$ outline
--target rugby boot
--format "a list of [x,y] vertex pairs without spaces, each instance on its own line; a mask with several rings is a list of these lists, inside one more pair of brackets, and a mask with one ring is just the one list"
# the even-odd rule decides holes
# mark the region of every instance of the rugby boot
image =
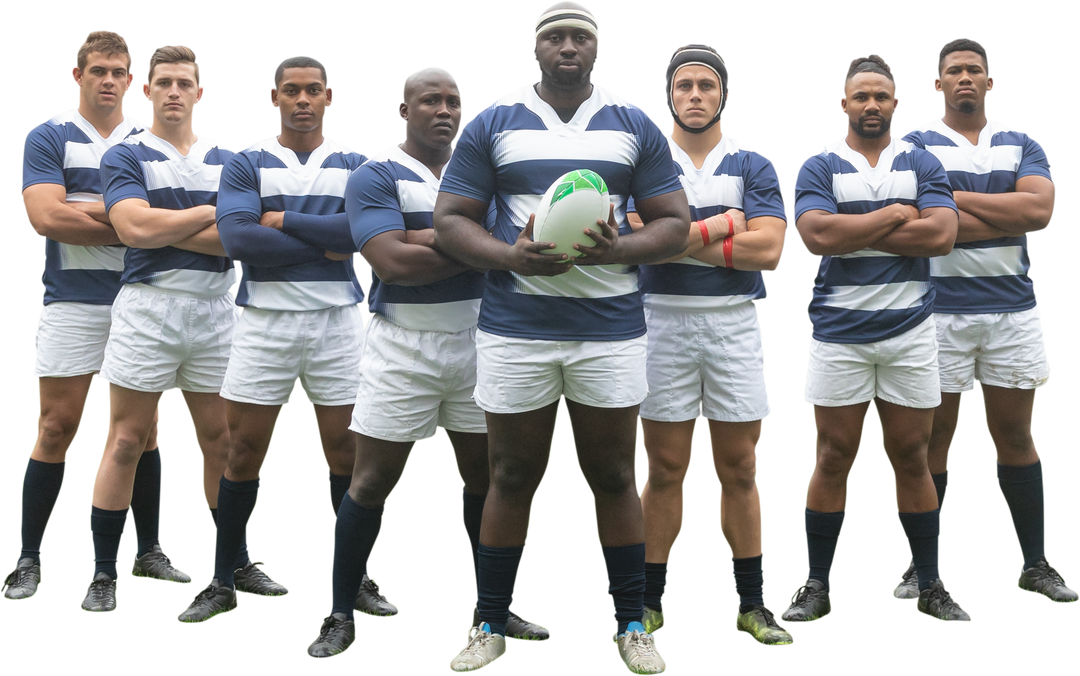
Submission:
[[805,585],[797,590],[788,609],[783,613],[782,618],[788,621],[810,621],[818,619],[828,614],[831,610],[831,606],[828,592],[821,581],[814,579],[808,579]]
[[1023,571],[1019,579],[1019,588],[1042,594],[1057,602],[1074,602],[1078,600],[1078,594],[1066,586],[1062,576],[1050,565],[1043,556],[1034,566]]
[[969,621],[970,617],[951,597],[944,587],[942,581],[939,579],[932,582],[930,588],[920,592],[918,602],[918,610],[935,618],[948,621]]
[[652,674],[661,673],[665,670],[666,665],[663,659],[656,650],[652,634],[643,632],[637,629],[638,623],[631,623],[632,629],[617,637],[620,655],[630,671],[639,674]]
[[133,576],[145,577],[182,583],[188,583],[192,580],[188,575],[172,566],[170,559],[165,555],[159,545],[153,545],[150,551],[135,560],[132,572]]
[[345,651],[353,642],[355,638],[355,623],[343,613],[335,613],[324,619],[318,637],[308,648],[308,654],[313,657],[320,658],[333,656]]
[[40,564],[30,557],[19,558],[16,569],[4,580],[4,594],[7,599],[22,599],[31,597],[36,593],[41,577]]
[[398,609],[379,593],[379,587],[365,573],[353,608],[370,615],[383,616],[392,616],[398,614]]
[[641,622],[645,629],[646,633],[652,633],[664,626],[664,618],[661,610],[655,610],[645,605],[643,616]]
[[235,590],[227,586],[220,584],[218,580],[214,579],[209,586],[198,594],[189,606],[178,618],[180,622],[202,622],[218,614],[232,610],[237,606],[236,594]]
[[895,589],[893,593],[895,598],[902,599],[916,599],[919,595],[917,574],[913,563],[911,563],[903,575],[902,580]]
[[762,605],[755,605],[748,612],[738,614],[737,621],[737,629],[751,634],[758,642],[768,645],[782,645],[791,644],[793,640],[790,634],[776,623],[773,613]]
[[[532,640],[536,641],[545,640],[550,637],[549,631],[545,628],[541,626],[527,621],[510,611],[508,617],[506,625],[506,637],[524,640]],[[473,626],[479,626],[481,623],[478,610],[474,608]]]
[[95,612],[105,612],[114,610],[116,606],[116,580],[104,572],[99,572],[95,575],[81,606],[84,610]]
[[253,562],[234,570],[234,583],[236,591],[266,596],[280,596],[289,593],[286,588],[273,580],[256,566],[265,565],[260,562]]
[[504,654],[506,642],[503,636],[491,633],[488,623],[482,623],[470,629],[468,645],[452,660],[450,666],[453,671],[461,672],[475,670],[485,666]]

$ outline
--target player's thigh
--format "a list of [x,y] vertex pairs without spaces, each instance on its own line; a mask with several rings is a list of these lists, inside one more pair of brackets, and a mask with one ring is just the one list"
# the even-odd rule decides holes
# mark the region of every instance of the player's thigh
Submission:
[[563,377],[563,392],[568,402],[575,402],[583,407],[603,411],[633,408],[636,418],[639,404],[647,397],[648,389],[646,374],[648,336],[643,336],[634,339],[611,341],[582,341],[561,343],[564,354],[562,369]]
[[638,409],[637,405],[618,408],[603,408],[591,406],[567,399],[567,406],[573,430],[579,465],[593,490],[608,493],[620,492],[634,485],[634,462]]
[[35,373],[39,378],[64,379],[91,374],[100,371],[111,326],[111,306],[61,302],[43,306],[36,337],[36,356]]
[[804,394],[805,400],[819,408],[844,408],[856,405],[866,404],[874,398],[876,390],[877,369],[874,343],[859,344],[830,343],[812,339],[809,354],[808,367]]
[[984,326],[979,315],[951,314],[935,314],[940,386],[941,392],[960,393],[972,389],[976,373],[976,361],[982,346],[984,335]]
[[187,357],[177,370],[177,387],[187,392],[218,394],[222,388],[230,356],[234,330],[237,322],[237,310],[231,295],[199,299],[189,306],[189,315],[191,343]]
[[993,315],[993,323],[988,327],[985,348],[977,361],[975,377],[984,385],[998,388],[1032,390],[1044,384],[1049,377],[1049,368],[1038,309],[1034,308],[1026,311]]
[[127,389],[158,393],[176,386],[178,370],[187,357],[190,349],[187,323],[189,298],[156,291],[143,285],[127,285],[122,288],[112,306],[112,323],[100,374],[111,383]]
[[558,341],[530,340],[496,335],[477,330],[475,337],[477,357],[477,384],[474,395],[477,405],[486,412],[512,415],[542,409],[559,400],[564,391],[564,380],[562,366],[564,355],[564,344]]
[[351,499],[364,506],[374,507],[382,504],[400,479],[413,446],[411,441],[394,441],[376,438],[357,433],[355,460],[349,492]]
[[709,346],[703,361],[703,414],[710,420],[734,423],[747,423],[762,420],[769,412],[765,384],[763,351],[756,310],[752,302],[702,316],[708,327],[703,338]]
[[454,449],[456,462],[461,477],[465,484],[465,491],[472,494],[486,494],[489,481],[489,469],[488,440],[486,432],[482,433],[470,433],[453,431],[448,429],[447,434]]
[[1031,422],[1036,389],[1004,388],[983,384],[983,392],[988,428],[998,450],[999,460],[1004,464],[1029,464],[1036,461],[1034,446],[1031,434]]
[[761,420],[737,422],[710,420],[709,425],[714,464],[718,477],[724,487],[737,490],[749,490],[755,484],[756,468],[756,448],[761,432]]
[[492,488],[498,491],[503,499],[523,498],[530,497],[542,478],[547,466],[558,407],[557,401],[543,407],[520,413],[504,414],[487,412],[488,446]]
[[212,445],[214,450],[223,456],[227,458],[229,442],[229,427],[226,407],[228,403],[216,392],[195,392],[184,390],[183,395],[194,425],[197,437],[205,452],[211,450],[207,445]]
[[879,361],[877,367],[876,398],[898,406],[916,409],[935,409],[941,402],[941,383],[939,374],[936,332],[933,315],[920,325],[902,334],[879,343]]
[[649,482],[651,489],[660,489],[669,485],[681,485],[689,466],[690,460],[695,419],[673,422],[650,420],[641,418],[644,445],[648,456],[649,468]]
[[301,371],[304,357],[301,329],[304,313],[267,310],[248,307],[243,310],[233,333],[229,356],[221,391],[222,396],[231,401],[255,405],[278,406],[287,403],[295,382]]
[[330,308],[309,314],[303,331],[305,340],[303,368],[300,373],[301,382],[311,402],[317,406],[336,407],[351,405],[355,400],[359,385],[360,345],[361,345],[359,307],[355,305]]
[[127,388],[111,383],[110,390],[110,443],[106,453],[130,462],[136,461],[145,449],[145,444],[155,421],[158,402],[161,396],[161,392],[146,392]]
[[671,423],[696,419],[700,413],[702,398],[702,361],[709,356],[703,342],[707,337],[703,335],[705,322],[701,314],[650,309],[646,307],[646,319],[648,328],[647,341],[646,371],[648,394],[641,404],[640,413],[643,420]]
[[816,463],[816,471],[828,474],[846,474],[854,461],[860,445],[864,420],[870,401],[850,405],[833,407],[815,406],[815,420],[817,432]]
[[440,405],[443,397],[443,367],[439,360],[437,332],[419,331],[400,327],[376,314],[367,327],[360,358],[359,381],[350,429],[360,434],[385,441],[410,442],[433,436],[436,430]]

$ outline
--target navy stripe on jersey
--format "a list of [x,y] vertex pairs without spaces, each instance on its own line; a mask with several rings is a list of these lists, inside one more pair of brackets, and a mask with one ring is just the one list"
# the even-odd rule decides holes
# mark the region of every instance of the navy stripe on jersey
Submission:
[[[931,260],[932,282],[936,290],[935,312],[973,314],[1024,311],[1037,305],[1033,285],[1028,275],[1029,265],[1026,235],[981,241],[958,243],[949,255]],[[954,191],[998,194],[1013,191],[1018,178],[1034,175],[1050,179],[1049,163],[1042,148],[1025,134],[1008,130],[990,121],[981,131],[977,145],[972,143],[939,120],[906,136],[905,140],[934,154],[944,166]]]
[[[40,184],[57,184],[65,187],[67,202],[102,201],[103,187],[100,172],[101,158],[109,148],[142,129],[125,118],[107,137],[103,137],[75,109],[57,116],[32,130],[26,138],[23,166],[23,189]],[[61,302],[74,302],[90,304],[111,304],[120,288],[126,248],[122,245],[100,246],[79,246],[46,239],[46,264],[42,280],[45,287],[44,303]]]
[[[818,341],[855,344],[876,342],[899,335],[921,324],[933,311],[934,291],[930,283],[929,258],[900,256],[867,248],[849,254],[822,257],[809,310],[815,337]],[[807,160],[800,171],[796,185],[796,219],[807,211],[817,209],[840,214],[865,214],[897,202],[912,205],[921,210],[934,207],[956,208],[946,174],[933,155],[906,142],[893,140],[881,153],[876,167],[870,167],[865,157],[841,141],[826,148],[824,152]]]
[[[146,131],[130,137],[107,152],[101,162],[107,210],[123,199],[135,198],[147,201],[150,207],[181,210],[196,206],[216,204],[218,185],[222,167],[232,153],[217,147],[214,143],[200,139],[190,148],[187,156],[182,156],[171,144]],[[164,290],[203,296],[214,296],[226,294],[234,281],[233,263],[229,258],[186,251],[168,246],[155,249],[128,248],[122,279],[123,284],[142,283]]]
[[342,231],[347,230],[347,220],[344,216],[345,191],[349,176],[367,159],[327,139],[302,164],[296,153],[271,137],[230,158],[223,169],[217,206],[219,230],[225,249],[242,262],[243,274],[236,301],[238,305],[271,310],[304,311],[356,304],[363,300],[363,293],[354,271],[352,260],[336,261],[325,257],[326,247],[313,244],[300,237],[259,225],[258,221],[264,212],[275,211],[305,215],[329,217],[340,215]]
[[[432,214],[440,183],[426,166],[396,146],[374,158],[357,171],[349,180],[346,205],[355,246],[363,254],[363,247],[375,236],[391,231],[419,230],[432,228]],[[484,275],[470,270],[432,284],[421,286],[404,286],[383,283],[373,271],[369,297],[369,310],[407,329],[453,332],[466,330],[476,325],[484,286]]]
[[[687,154],[673,141],[668,141],[676,169],[689,202],[692,221],[698,221],[731,209],[742,210],[748,219],[764,216],[771,216],[786,220],[782,198],[776,173],[769,161],[756,153],[741,148],[737,142],[725,135],[708,155],[699,170]],[[643,266],[641,272],[641,288],[645,304],[650,307],[699,312],[724,308],[766,297],[762,274],[757,271],[742,271],[712,265],[689,256],[671,263]],[[635,210],[631,201],[630,210]]]
[[[602,176],[608,187],[620,233],[630,233],[625,216],[627,198],[646,199],[681,189],[664,137],[644,113],[597,87],[566,124],[530,85],[498,102],[468,124],[444,173],[440,190],[487,203],[494,198],[497,211],[492,233],[505,243],[514,243],[550,184],[569,171],[589,168]],[[644,335],[645,326],[635,266],[579,266],[557,277],[526,277],[507,272],[489,272],[478,327],[492,334],[542,340],[622,340]]]

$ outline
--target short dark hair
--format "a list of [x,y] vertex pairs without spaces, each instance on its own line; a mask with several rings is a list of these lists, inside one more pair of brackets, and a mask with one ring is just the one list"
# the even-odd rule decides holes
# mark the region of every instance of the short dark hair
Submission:
[[872,54],[867,57],[861,57],[852,61],[849,67],[845,81],[851,80],[857,74],[867,72],[876,73],[886,76],[890,81],[894,81],[890,68],[880,56]]
[[985,49],[977,42],[973,40],[962,38],[950,42],[943,47],[940,53],[938,66],[939,74],[942,72],[944,61],[947,55],[954,52],[963,51],[970,51],[976,53],[982,58],[984,67],[988,70],[988,62]]
[[319,68],[324,86],[327,82],[326,68],[319,61],[313,58],[304,56],[296,56],[284,60],[277,68],[275,75],[275,87],[279,86],[284,76],[284,71],[289,68]]
[[148,81],[152,82],[154,68],[160,64],[189,63],[194,66],[194,74],[197,85],[199,82],[199,68],[197,63],[195,54],[191,49],[184,46],[166,46],[156,49],[151,58],[148,77]]
[[80,71],[85,69],[90,54],[96,52],[109,56],[116,55],[122,55],[127,57],[129,70],[131,61],[126,41],[119,35],[113,32],[105,31],[94,31],[89,34],[77,54],[77,66]]

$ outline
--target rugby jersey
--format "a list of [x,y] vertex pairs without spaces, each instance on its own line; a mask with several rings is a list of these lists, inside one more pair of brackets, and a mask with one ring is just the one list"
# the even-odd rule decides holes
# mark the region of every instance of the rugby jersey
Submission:
[[[348,242],[348,220],[344,212],[346,185],[350,175],[365,161],[365,157],[327,139],[302,163],[294,151],[281,145],[276,137],[265,140],[230,158],[222,171],[217,208],[218,227],[222,242],[230,256],[242,262],[243,274],[236,301],[238,305],[270,310],[302,311],[357,304],[364,299],[351,259],[336,262],[325,257],[327,249],[346,253],[352,250],[351,243],[345,251],[332,241],[335,235]],[[258,224],[262,214],[269,211],[284,211],[284,227],[281,231]]]
[[[931,260],[931,279],[936,291],[934,312],[970,314],[1024,311],[1037,305],[1032,282],[1028,276],[1029,264],[1026,235],[980,241],[957,243],[951,254]],[[1041,147],[1026,135],[989,121],[981,131],[977,144],[971,144],[964,136],[938,120],[906,136],[905,140],[934,154],[945,168],[953,190],[994,194],[1014,191],[1017,179],[1035,174],[1050,179],[1049,163]]]
[[[492,233],[502,241],[512,244],[538,208],[541,196],[558,177],[572,170],[589,169],[599,174],[607,184],[620,234],[631,233],[624,214],[628,197],[646,199],[681,189],[664,136],[643,112],[597,86],[565,124],[550,105],[541,99],[531,85],[495,103],[468,125],[444,174],[440,190],[487,203],[494,197],[497,211]],[[636,265],[574,266],[569,272],[553,277],[525,277],[509,271],[489,271],[478,323],[481,330],[502,336],[547,340],[623,340],[641,336],[646,332]]]
[[[363,246],[376,235],[395,230],[421,230],[433,227],[432,214],[441,181],[422,163],[396,146],[372,158],[349,179],[346,206],[355,247],[362,252]],[[409,329],[454,332],[466,330],[476,325],[484,288],[484,275],[468,270],[449,278],[425,286],[403,286],[383,283],[373,272],[369,296],[369,310],[398,325]]]
[[[67,202],[102,201],[103,185],[99,170],[102,156],[111,147],[143,128],[126,118],[106,137],[102,137],[93,126],[74,109],[55,117],[33,129],[26,138],[23,167],[23,190],[33,185],[47,183],[65,186]],[[90,304],[112,304],[120,288],[126,248],[122,245],[98,246],[72,245],[46,239],[46,265],[42,280],[45,287],[44,304],[56,302],[74,302]]]
[[[214,143],[200,138],[191,146],[187,155],[182,155],[168,142],[147,131],[141,131],[107,151],[101,162],[106,209],[125,199],[136,198],[147,201],[150,207],[180,210],[202,205],[215,205],[222,166],[233,153],[220,148]],[[128,248],[121,280],[124,284],[143,283],[165,291],[185,293],[200,296],[219,296],[228,292],[235,279],[232,262],[229,258],[187,251],[168,246],[154,249]]]
[[[934,298],[928,258],[900,256],[866,248],[849,254],[822,257],[809,310],[815,340],[827,342],[855,344],[876,342],[899,335],[921,324],[932,313]],[[881,153],[876,167],[871,167],[863,155],[851,149],[844,140],[827,147],[822,153],[807,160],[801,168],[796,185],[795,219],[807,211],[816,209],[838,214],[865,214],[895,203],[914,205],[919,211],[937,206],[956,209],[948,179],[940,163],[933,155],[906,142],[894,140]]]
[[[778,179],[771,163],[759,154],[743,149],[737,141],[725,135],[707,156],[701,168],[697,168],[687,153],[669,138],[669,145],[682,186],[687,195],[692,221],[698,221],[731,209],[743,210],[747,219],[765,216],[771,216],[786,220]],[[641,290],[645,306],[672,310],[698,312],[722,309],[765,297],[766,293],[761,271],[743,271],[716,266],[688,256],[672,263],[642,266],[640,277]]]

